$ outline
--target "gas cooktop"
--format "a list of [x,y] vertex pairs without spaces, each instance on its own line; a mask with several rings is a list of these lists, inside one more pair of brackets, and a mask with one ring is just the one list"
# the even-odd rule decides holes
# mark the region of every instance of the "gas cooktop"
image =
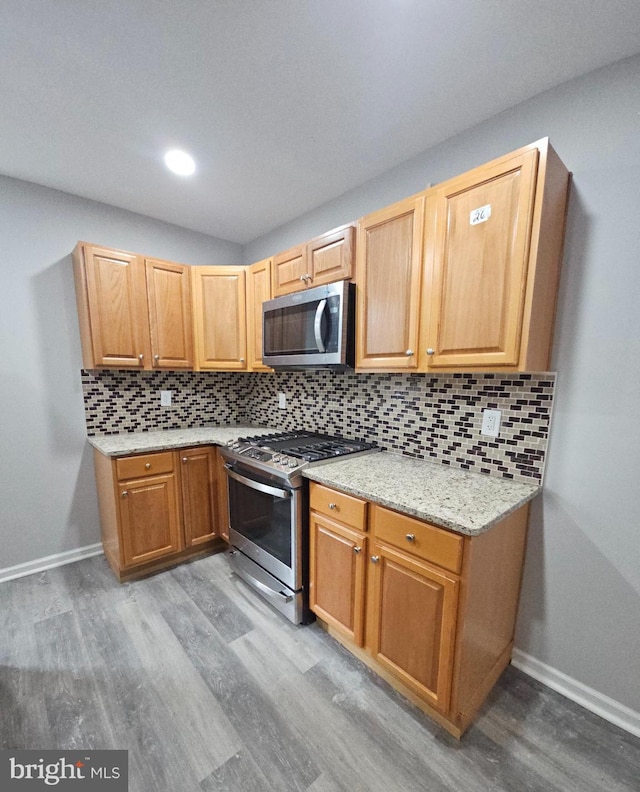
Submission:
[[317,464],[341,458],[345,456],[374,452],[380,450],[375,444],[361,441],[303,431],[291,431],[263,435],[243,437],[229,442],[223,451],[223,455],[231,461],[238,461],[244,464],[289,480],[305,468]]

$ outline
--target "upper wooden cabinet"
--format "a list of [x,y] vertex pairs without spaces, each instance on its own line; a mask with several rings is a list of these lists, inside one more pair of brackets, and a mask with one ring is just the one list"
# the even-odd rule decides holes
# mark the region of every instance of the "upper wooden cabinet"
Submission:
[[272,294],[277,296],[352,277],[355,231],[354,225],[350,224],[332,230],[302,245],[296,246],[273,257]]
[[427,193],[420,360],[420,370],[543,370],[548,369],[563,239],[569,173],[545,139],[437,186]]
[[381,370],[396,369],[416,369],[418,364],[419,307],[422,260],[424,214],[424,194],[419,194],[377,211],[359,220],[356,262],[357,308],[356,368]]
[[246,366],[246,317],[245,268],[238,266],[227,267],[209,266],[192,267],[196,364],[194,368],[204,370],[244,370]]
[[78,243],[73,253],[74,273],[84,368],[93,369],[100,367],[137,368],[150,368],[151,351],[144,265],[136,255],[82,243]]
[[142,258],[136,254],[79,243],[73,252],[74,272],[84,367],[90,369],[105,367],[150,369],[155,368],[190,368],[192,364],[192,330],[189,268],[175,263]]
[[271,279],[272,259],[269,258],[247,267],[246,298],[247,340],[247,370],[266,371],[272,370],[262,362],[262,303],[271,299]]
[[152,366],[158,368],[185,368],[189,369],[193,367],[193,340],[191,286],[190,268],[184,265],[152,259],[145,259],[146,281],[148,298],[152,359]]

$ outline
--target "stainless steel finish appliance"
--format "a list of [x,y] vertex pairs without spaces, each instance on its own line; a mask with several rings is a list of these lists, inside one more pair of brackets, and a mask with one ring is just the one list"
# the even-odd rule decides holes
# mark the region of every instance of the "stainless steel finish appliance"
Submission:
[[345,280],[282,296],[263,303],[263,362],[274,368],[289,369],[322,368],[342,369],[354,367],[355,307],[355,285]]
[[229,558],[235,572],[255,589],[293,623],[306,623],[314,618],[308,608],[308,503],[301,473],[306,467],[349,455],[367,453],[378,450],[373,444],[304,432],[284,432],[270,435],[241,438],[220,449],[225,461],[229,498],[230,547]]

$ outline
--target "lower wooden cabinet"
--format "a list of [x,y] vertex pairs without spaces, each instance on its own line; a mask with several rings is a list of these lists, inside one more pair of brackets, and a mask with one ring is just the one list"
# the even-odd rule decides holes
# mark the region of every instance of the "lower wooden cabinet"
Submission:
[[312,511],[310,522],[310,607],[320,618],[342,632],[358,646],[363,646],[364,630],[365,565],[367,554],[367,540],[365,535],[342,524],[333,521]]
[[525,545],[528,510],[527,504],[487,531],[475,537],[464,536],[311,482],[310,497],[310,606],[330,633],[457,738],[466,729],[511,658]]
[[223,548],[218,529],[216,449],[208,446],[112,458],[93,450],[100,511],[102,535],[105,556],[119,580],[132,579],[179,562],[196,554]]
[[446,712],[449,704],[459,582],[457,577],[436,568],[419,559],[374,542],[371,549],[370,611],[367,647],[375,660],[433,706]]

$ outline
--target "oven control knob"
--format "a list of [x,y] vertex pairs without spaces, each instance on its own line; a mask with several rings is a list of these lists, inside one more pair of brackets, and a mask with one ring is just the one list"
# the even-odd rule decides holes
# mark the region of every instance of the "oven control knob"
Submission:
[[282,460],[281,459],[280,455],[275,454],[272,459],[274,461],[272,462],[278,463]]
[[289,467],[293,468],[297,466],[297,462],[295,458],[291,459],[289,459],[288,464]]

